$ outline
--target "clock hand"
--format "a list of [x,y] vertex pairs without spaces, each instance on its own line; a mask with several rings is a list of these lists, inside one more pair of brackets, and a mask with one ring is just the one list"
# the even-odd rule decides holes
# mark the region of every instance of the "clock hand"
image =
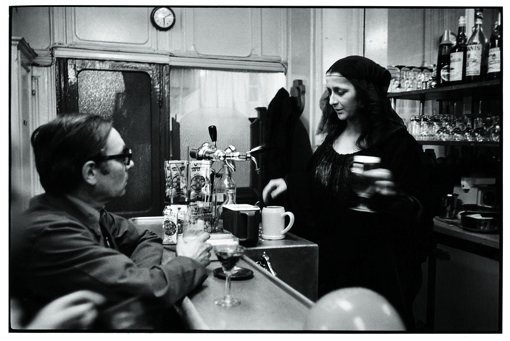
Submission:
[[165,16],[164,18],[165,26],[166,24],[167,18],[171,15],[169,14]]

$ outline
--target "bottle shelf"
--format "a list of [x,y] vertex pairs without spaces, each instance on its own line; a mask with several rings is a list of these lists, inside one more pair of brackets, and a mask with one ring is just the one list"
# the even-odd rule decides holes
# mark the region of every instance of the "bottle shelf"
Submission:
[[453,141],[431,140],[417,140],[418,143],[422,145],[431,145],[452,146],[462,146],[483,147],[500,147],[500,143],[498,142],[486,142],[464,141]]
[[473,82],[455,85],[449,85],[430,89],[387,93],[388,97],[394,99],[398,99],[417,100],[422,101],[431,100],[452,99],[452,97],[461,97],[468,96],[472,94],[480,95],[480,92],[489,91],[499,87],[498,91],[502,92],[501,83],[501,79],[494,79],[485,81]]

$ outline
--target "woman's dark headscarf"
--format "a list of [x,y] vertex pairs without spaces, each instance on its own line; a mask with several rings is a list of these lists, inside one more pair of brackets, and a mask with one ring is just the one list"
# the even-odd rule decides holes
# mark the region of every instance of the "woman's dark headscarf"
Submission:
[[[360,138],[357,143],[359,147],[365,148],[382,141],[399,129],[405,129],[403,121],[391,107],[390,101],[387,97],[387,92],[391,79],[391,75],[388,70],[367,58],[359,56],[348,56],[337,61],[328,69],[327,74],[338,73],[347,78],[356,88],[358,99],[363,105],[364,109],[360,114],[362,125],[362,130]],[[318,133],[327,133],[327,139],[334,139],[342,132],[345,127],[345,122],[341,122],[337,117],[336,113],[329,103],[329,93],[327,90],[321,98],[320,105],[323,112],[322,118],[318,128]]]

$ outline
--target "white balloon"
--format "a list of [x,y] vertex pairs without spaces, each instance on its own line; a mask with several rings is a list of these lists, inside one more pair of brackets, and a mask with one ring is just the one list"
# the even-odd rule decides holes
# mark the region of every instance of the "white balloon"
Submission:
[[369,289],[358,287],[339,289],[331,292],[320,298],[315,305],[311,308],[304,325],[304,330],[333,330],[366,331],[404,331],[405,327],[399,315],[395,309],[383,296]]

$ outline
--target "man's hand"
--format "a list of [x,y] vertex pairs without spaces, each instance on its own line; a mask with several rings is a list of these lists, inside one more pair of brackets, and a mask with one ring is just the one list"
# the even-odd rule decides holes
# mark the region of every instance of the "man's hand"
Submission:
[[200,263],[204,266],[207,266],[210,262],[210,251],[213,247],[211,245],[205,242],[210,236],[208,232],[203,232],[195,238],[188,240],[180,239],[176,246],[176,252],[178,256],[182,256],[187,257],[194,259]]
[[27,325],[26,329],[83,329],[91,325],[97,316],[97,306],[103,304],[106,300],[102,295],[86,290],[81,290],[58,298],[48,304],[42,308],[31,322]]

